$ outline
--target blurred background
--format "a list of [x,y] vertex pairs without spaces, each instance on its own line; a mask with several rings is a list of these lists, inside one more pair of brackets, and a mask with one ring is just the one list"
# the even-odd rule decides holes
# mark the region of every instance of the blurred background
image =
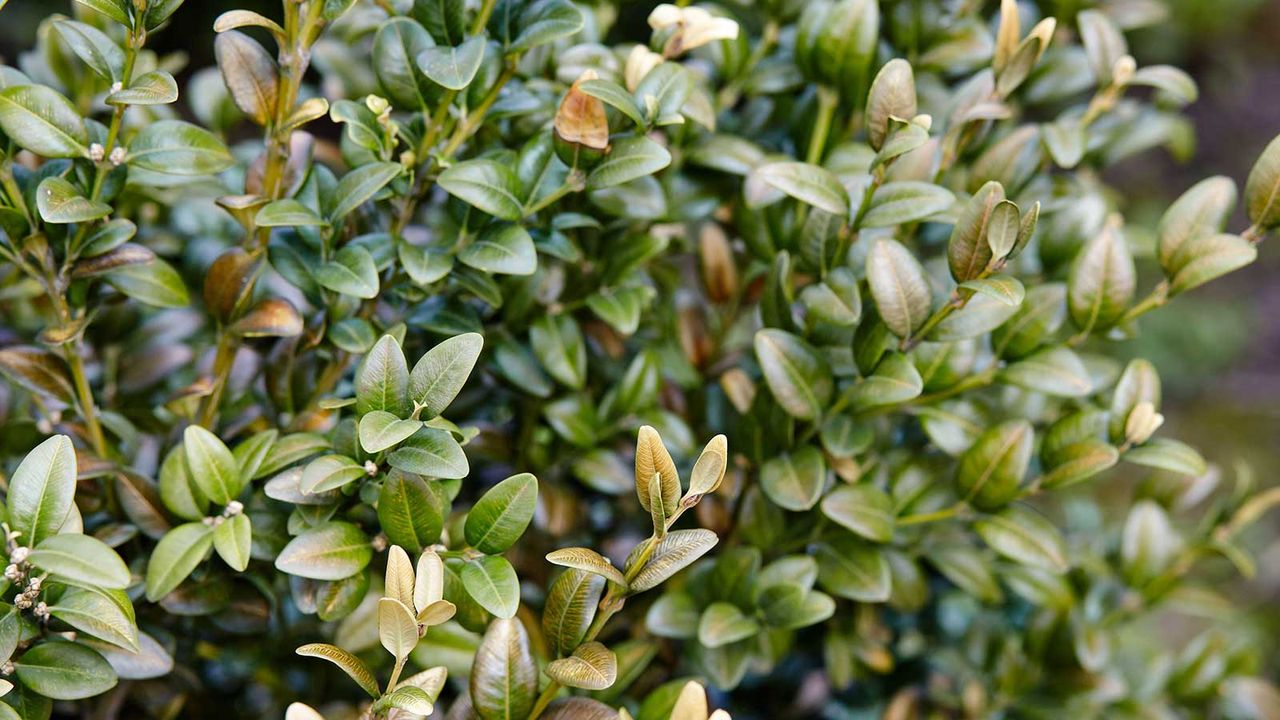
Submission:
[[[1142,319],[1140,338],[1126,345],[1126,352],[1153,360],[1164,381],[1167,434],[1190,441],[1220,468],[1224,485],[1234,481],[1239,464],[1248,467],[1259,485],[1274,485],[1280,477],[1280,281],[1280,237],[1264,242],[1258,263]],[[1172,151],[1154,150],[1131,157],[1109,171],[1108,179],[1121,193],[1120,201],[1131,224],[1153,227],[1168,204],[1197,180],[1219,174],[1233,178],[1241,190],[1255,157],[1280,130],[1280,0],[1163,0],[1170,12],[1167,23],[1133,33],[1128,40],[1140,64],[1169,63],[1189,71],[1200,86],[1200,99],[1186,110],[1195,132],[1195,144]],[[1280,519],[1276,514],[1253,528],[1249,544],[1257,556],[1258,576],[1253,582],[1218,588],[1243,608],[1265,636],[1280,636]],[[185,54],[187,71],[212,65],[213,20],[223,11],[235,8],[255,9],[270,17],[279,16],[279,0],[187,0],[172,25],[147,42],[159,52]],[[72,14],[72,0],[11,0],[0,14],[0,62],[17,65],[19,55],[33,44],[39,20],[52,13]],[[1127,504],[1132,485],[1128,478],[1108,476],[1109,485],[1091,490],[1115,494],[1117,507]],[[1164,618],[1159,632],[1165,638],[1191,634],[1196,624]],[[642,19],[654,2],[636,2],[623,16],[637,21],[637,32],[646,32]],[[1269,660],[1271,674],[1280,673],[1280,644],[1275,644]],[[1237,232],[1248,225],[1241,208],[1227,227]],[[1041,7],[1088,4],[1079,0],[1044,0]],[[1145,4],[1151,0],[1113,0],[1112,4]],[[1224,578],[1233,576],[1224,563],[1221,572]],[[997,1],[988,0],[992,13]]]

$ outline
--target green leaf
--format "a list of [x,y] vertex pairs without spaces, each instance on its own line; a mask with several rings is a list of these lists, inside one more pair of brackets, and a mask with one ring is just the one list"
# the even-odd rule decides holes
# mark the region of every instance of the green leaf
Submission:
[[907,249],[895,240],[883,239],[876,241],[866,258],[866,273],[872,296],[875,301],[881,317],[890,330],[900,337],[906,338],[923,326],[930,313],[932,303],[930,286],[921,265]]
[[1081,162],[1087,148],[1088,139],[1085,126],[1075,117],[1062,117],[1054,122],[1041,126],[1043,142],[1050,156],[1059,167],[1066,169],[1073,169]]
[[273,449],[279,436],[279,432],[273,429],[257,432],[238,444],[233,451],[239,474],[245,481],[258,477],[258,472]]
[[121,218],[116,218],[103,224],[89,234],[84,243],[81,256],[87,258],[104,254],[119,247],[130,240],[135,235],[137,230],[136,226],[132,221]]
[[828,592],[836,596],[860,602],[883,602],[888,599],[891,589],[891,577],[884,553],[879,548],[850,537],[830,543],[816,545],[816,557],[818,565],[818,582]]
[[788,161],[770,163],[756,168],[753,175],[771,187],[795,199],[832,214],[843,217],[849,214],[849,198],[847,192],[835,174],[824,168],[805,163]]
[[518,221],[523,215],[523,207],[519,197],[519,181],[512,168],[491,159],[481,158],[455,164],[439,175],[438,184],[450,194],[494,217],[505,220]]
[[548,677],[564,686],[589,690],[603,690],[612,686],[616,681],[618,672],[617,656],[601,643],[592,641],[578,646],[571,656],[555,660],[548,664],[545,670]]
[[433,713],[434,707],[431,696],[425,691],[418,687],[408,684],[407,678],[404,683],[375,703],[375,707],[381,706],[402,710],[415,716],[427,716]]
[[520,32],[507,48],[507,53],[524,51],[539,45],[543,45],[574,34],[583,28],[585,21],[583,14],[573,3],[566,0],[543,0],[539,2],[529,3],[521,13],[519,21]]
[[778,505],[787,510],[802,511],[812,508],[818,501],[825,487],[827,477],[826,466],[821,452],[810,444],[767,460],[760,468],[760,484],[767,496]]
[[1166,438],[1156,438],[1139,447],[1131,449],[1122,455],[1123,460],[1147,467],[1151,467],[1193,477],[1201,477],[1208,469],[1208,465],[1198,451],[1182,442]]
[[857,280],[850,269],[845,267],[838,267],[829,273],[824,282],[810,285],[804,288],[800,295],[800,299],[810,316],[820,321],[843,327],[849,327],[857,324],[862,315],[861,298]]
[[952,342],[977,338],[995,329],[1009,320],[1018,310],[1017,306],[1010,305],[1002,298],[983,293],[970,297],[961,308],[944,319],[928,334],[927,339],[937,342]]
[[[707,553],[718,542],[718,538],[714,532],[704,529],[672,530],[661,540],[648,561],[632,580],[630,590],[631,594],[642,592],[657,586]],[[627,567],[629,568],[634,557],[629,557]]]
[[237,30],[230,30],[217,35],[214,45],[216,59],[224,82],[236,106],[259,125],[265,126],[273,116],[276,108],[279,81],[277,68],[274,60],[260,44],[249,36]]
[[1052,523],[1035,511],[1024,506],[1014,505],[994,515],[985,517],[975,522],[974,528],[987,544],[998,553],[1018,563],[1051,571],[1059,574],[1068,571],[1069,565],[1065,542],[1058,530]]
[[324,263],[314,270],[314,278],[321,286],[338,293],[365,299],[371,299],[377,297],[379,290],[379,279],[376,264],[369,252],[364,247],[353,245],[346,245],[338,251],[334,260]]
[[314,210],[295,199],[287,198],[273,201],[261,207],[254,218],[254,223],[259,227],[285,227],[322,226],[326,224],[324,220]]
[[839,525],[871,541],[885,543],[892,538],[895,525],[893,501],[888,495],[875,486],[864,483],[853,485],[843,485],[838,487],[821,500],[822,513]]
[[415,365],[409,377],[409,396],[413,403],[422,407],[422,416],[429,418],[439,416],[459,393],[473,369],[483,347],[483,336],[477,333],[464,333],[441,342],[423,355]]
[[219,505],[227,505],[239,495],[244,485],[236,460],[231,452],[216,435],[197,425],[191,425],[184,430],[183,445],[188,468],[194,481],[204,495]]
[[1157,577],[1169,567],[1183,548],[1184,543],[1164,509],[1150,499],[1144,499],[1136,502],[1130,510],[1122,532],[1120,546],[1120,559],[1125,576],[1132,582],[1140,583]]
[[1257,257],[1257,246],[1240,236],[1229,234],[1217,234],[1193,238],[1186,243],[1179,255],[1180,267],[1172,277],[1169,292],[1174,295],[1187,291],[1254,262]]
[[324,451],[331,447],[330,442],[323,436],[312,433],[292,433],[279,438],[273,445],[270,451],[260,467],[255,477],[265,477],[307,458]]
[[994,207],[988,220],[985,237],[993,259],[1000,260],[1010,256],[1018,246],[1018,242],[1021,231],[1021,216],[1018,206],[1009,200],[1002,200]]
[[883,184],[873,193],[868,210],[857,224],[862,228],[886,227],[920,221],[945,210],[953,204],[955,198],[950,191],[931,183],[915,181],[897,181]]
[[483,608],[499,618],[513,618],[518,610],[520,600],[519,583],[515,570],[507,560],[500,556],[485,556],[466,563],[462,568],[461,577],[467,593]]
[[427,481],[416,475],[403,472],[394,472],[389,474],[380,491],[377,508],[380,527],[393,544],[401,546],[414,553],[418,553],[439,539],[444,523],[445,499],[438,490],[433,490]]
[[52,24],[59,36],[66,44],[90,69],[109,82],[116,82],[122,79],[125,63],[125,53],[112,39],[100,30],[88,24],[66,19],[55,19]]
[[74,587],[68,587],[61,593],[56,602],[50,603],[48,610],[52,616],[83,632],[134,653],[140,652],[139,633],[135,623],[134,610],[128,595],[121,590],[105,590]]
[[911,64],[900,58],[895,58],[880,68],[873,81],[868,96],[865,112],[865,125],[868,131],[869,143],[874,150],[880,151],[889,132],[891,118],[913,118],[917,113],[917,100],[914,76]]
[[98,12],[126,27],[131,27],[132,23],[127,7],[123,0],[74,0],[79,4]]
[[686,159],[691,164],[716,170],[734,175],[745,176],[764,160],[764,153],[760,147],[746,139],[724,134],[717,134],[704,137],[698,145],[690,149]]
[[405,272],[416,285],[423,286],[430,285],[446,277],[452,268],[454,261],[453,255],[439,250],[412,245],[407,242],[401,241],[397,243],[398,256]]
[[625,335],[634,334],[638,328],[642,312],[653,300],[656,294],[652,287],[645,286],[630,286],[619,288],[602,288],[586,298],[586,304],[591,311],[619,332]]
[[648,124],[668,121],[678,116],[693,91],[693,81],[689,72],[680,63],[663,61],[648,71],[636,86],[634,93],[639,105],[645,109]]
[[1105,330],[1115,324],[1128,308],[1136,290],[1136,270],[1126,242],[1117,228],[1107,227],[1081,249],[1072,266],[1068,281],[1068,307],[1072,321],[1082,330]]
[[469,463],[458,441],[447,431],[428,427],[420,430],[389,455],[387,461],[391,466],[407,472],[441,479],[458,479],[466,477],[469,471]]
[[1112,81],[1112,71],[1117,60],[1128,53],[1128,47],[1121,31],[1109,15],[1099,10],[1086,10],[1077,15],[1081,43],[1084,47],[1090,66],[1099,86],[1104,86]]
[[1005,368],[1000,375],[1003,381],[1037,392],[1059,397],[1075,398],[1088,396],[1093,391],[1093,382],[1083,362],[1076,353],[1064,346],[1056,346],[1036,352],[1032,355]]
[[357,401],[357,413],[362,415],[375,410],[386,411],[398,417],[406,417],[409,411],[408,398],[409,373],[403,352],[398,341],[392,335],[384,335],[365,357],[357,371],[355,385]]
[[1168,276],[1172,276],[1193,256],[1183,255],[1183,250],[1191,240],[1220,233],[1236,205],[1238,193],[1234,181],[1227,177],[1215,176],[1201,181],[1183,193],[1168,209],[1161,218],[1157,230],[1158,235],[1157,246],[1159,261]]
[[247,567],[250,557],[252,537],[251,521],[247,514],[241,513],[225,520],[215,527],[213,538],[214,549],[227,565],[232,569],[238,572],[243,572]]
[[[1250,172],[1245,189],[1246,207],[1250,221],[1264,229],[1269,229],[1280,224],[1280,135],[1270,142],[1260,155]],[[2,111],[3,102],[0,100],[0,125],[9,133]],[[0,94],[1,98],[9,91]]]
[[646,136],[635,136],[619,139],[614,143],[611,150],[600,163],[596,165],[587,178],[587,189],[594,190],[616,186],[644,177],[650,176],[671,164],[671,154],[663,147]]
[[514,224],[496,223],[490,225],[475,239],[470,242],[458,255],[458,260],[464,264],[482,271],[494,274],[525,275],[532,275],[537,270],[537,259],[536,250],[531,236],[522,226]]
[[109,271],[105,276],[108,282],[125,295],[151,306],[166,308],[186,307],[189,303],[189,296],[181,275],[165,260],[157,258],[148,263],[124,265]]
[[572,389],[579,390],[584,387],[586,380],[586,347],[578,325],[570,314],[545,315],[536,320],[530,330],[530,346],[542,365],[553,378]]
[[469,681],[469,692],[473,711],[483,720],[519,720],[528,716],[533,707],[538,689],[538,667],[531,650],[529,636],[520,619],[496,619],[489,626],[480,645],[476,650]]
[[306,465],[299,481],[298,488],[303,494],[316,495],[336,490],[367,475],[363,465],[344,455],[331,454],[316,458]]
[[153,30],[165,22],[181,5],[186,0],[151,0],[148,5],[144,18],[143,25],[148,31]]
[[865,378],[854,387],[852,406],[856,409],[894,405],[906,402],[917,397],[923,392],[924,382],[917,368],[904,354],[895,352],[887,355],[879,364],[872,375]]
[[87,157],[89,140],[84,121],[70,101],[56,91],[43,85],[18,85],[0,90],[0,130],[18,145],[44,158],[66,158]]
[[998,182],[987,182],[961,209],[947,246],[947,257],[952,276],[958,283],[980,277],[992,262],[993,254],[988,238],[989,227],[996,209],[1005,198],[1004,187]]
[[57,700],[78,700],[102,694],[116,685],[118,681],[117,674],[99,653],[81,644],[62,641],[46,641],[34,646],[14,661],[17,678],[24,686],[46,697]]
[[407,17],[391,17],[380,25],[374,38],[372,52],[373,68],[383,92],[398,106],[405,109],[426,110],[436,94],[431,84],[418,68],[416,59],[424,52],[435,45],[435,41],[419,23]]
[[989,510],[997,509],[1012,500],[1016,495],[1029,463],[1034,440],[1032,426],[1026,420],[1012,420],[994,426],[983,432],[970,448],[961,458],[956,483],[966,500],[980,509]]
[[321,580],[341,580],[363,570],[372,559],[372,548],[368,537],[356,526],[346,522],[332,521],[313,528],[292,539],[281,551],[275,561],[275,567],[283,572],[300,577]]
[[501,553],[513,545],[524,532],[532,518],[537,505],[538,481],[532,474],[522,473],[507,478],[490,489],[481,497],[467,514],[465,532],[467,543],[477,550],[487,554]]
[[773,396],[788,414],[801,419],[815,419],[821,415],[833,391],[831,372],[825,360],[805,341],[785,331],[772,328],[758,330],[754,339],[754,349],[766,381]]
[[990,297],[1006,305],[1016,307],[1020,305],[1025,297],[1025,289],[1021,282],[1011,276],[1003,275],[989,277],[972,280],[961,283],[959,287]]
[[368,201],[392,180],[401,174],[403,167],[398,163],[379,162],[360,166],[347,173],[338,183],[334,191],[336,202],[328,214],[329,222],[335,223]]
[[445,46],[434,46],[424,49],[417,57],[417,64],[422,73],[434,82],[450,90],[462,90],[468,87],[475,77],[482,63],[486,44],[484,36],[476,36],[455,47]]
[[149,263],[122,265],[105,274],[106,280],[119,291],[135,300],[157,307],[186,307],[191,301],[187,295],[187,286],[183,283],[181,275],[167,262],[158,258]]
[[772,628],[787,629],[797,629],[817,624],[830,618],[835,613],[835,602],[830,596],[818,591],[807,591],[798,587],[786,585],[774,585],[763,590],[757,600],[757,604],[767,625]]
[[627,584],[623,575],[610,561],[594,551],[587,548],[574,547],[558,549],[547,554],[545,559],[553,564],[580,570],[598,575],[625,589]]
[[76,483],[77,465],[75,453],[70,438],[65,435],[57,435],[45,440],[26,455],[10,478],[7,498],[8,520],[12,530],[22,534],[15,540],[25,547],[31,547],[56,533],[62,526],[72,511]]
[[716,602],[707,607],[703,612],[698,624],[697,637],[700,644],[709,648],[716,648],[755,636],[760,630],[759,623],[754,619],[745,615],[737,606],[726,602]]
[[1086,440],[1066,446],[1060,452],[1061,457],[1049,472],[1045,473],[1040,482],[1041,486],[1047,489],[1066,487],[1090,478],[1118,463],[1120,455],[1116,448],[1100,440]]
[[377,453],[396,446],[415,434],[423,425],[422,421],[409,419],[403,420],[386,411],[376,410],[365,414],[359,421],[358,433],[361,446],[366,453]]
[[620,111],[640,127],[646,126],[645,118],[641,109],[636,103],[633,95],[624,88],[616,83],[608,80],[598,79],[585,80],[577,86],[580,91],[598,99]]
[[1039,347],[1044,341],[1053,336],[1065,321],[1067,312],[1066,305],[1066,287],[1060,283],[1047,283],[1031,287],[1027,292],[1023,302],[1013,316],[1003,324],[992,331],[991,339],[994,350],[1000,355],[1007,358],[1025,357]]
[[967,593],[985,602],[993,604],[1000,603],[1003,598],[1003,593],[993,573],[988,558],[971,547],[962,543],[946,543],[930,548],[927,555],[930,561],[942,575]]
[[193,522],[178,526],[166,533],[154,549],[148,563],[145,581],[146,596],[149,601],[156,602],[179,586],[204,559],[213,544],[213,529],[202,522]]
[[1129,85],[1139,85],[1153,87],[1160,91],[1165,95],[1184,105],[1195,102],[1199,96],[1198,88],[1194,79],[1188,74],[1182,70],[1168,65],[1153,65],[1140,68],[1129,78]]
[[569,653],[578,646],[594,618],[597,605],[605,587],[605,581],[602,576],[575,569],[570,569],[560,574],[551,585],[543,610],[541,623],[543,635],[548,643],[551,655],[556,657]]
[[48,537],[37,544],[28,557],[30,562],[66,582],[109,589],[125,589],[133,580],[128,568],[117,553],[97,538],[86,535],[68,533]]
[[354,655],[335,646],[323,643],[314,643],[301,646],[295,650],[296,654],[305,657],[314,657],[326,660],[339,667],[373,698],[379,698],[381,693],[376,679],[361,660]]
[[224,144],[211,132],[186,122],[177,120],[163,120],[145,125],[130,141],[127,160],[132,166],[156,172],[174,175],[200,175],[215,174],[233,165],[233,159]]
[[887,165],[891,161],[924,146],[930,140],[928,130],[918,124],[894,120],[890,120],[891,131],[880,150],[872,160],[871,169],[876,170]]

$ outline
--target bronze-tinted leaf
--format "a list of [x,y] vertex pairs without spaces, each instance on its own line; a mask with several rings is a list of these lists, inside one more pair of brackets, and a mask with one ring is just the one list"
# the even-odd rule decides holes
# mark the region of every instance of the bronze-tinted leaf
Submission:
[[148,263],[155,259],[155,255],[150,249],[143,246],[131,243],[126,243],[114,249],[100,255],[77,261],[72,270],[72,278],[83,278],[92,277],[122,266],[127,265]]
[[31,391],[45,395],[71,405],[75,393],[72,380],[65,362],[60,356],[46,350],[31,346],[16,346],[0,350],[0,372],[17,384]]
[[538,669],[530,647],[528,634],[520,620],[515,618],[500,619],[491,622],[476,653],[470,676],[470,698],[475,713],[483,720],[516,720],[526,717],[532,708],[538,685]]
[[253,281],[261,267],[259,259],[237,247],[226,251],[213,262],[205,275],[203,289],[205,305],[214,316],[225,322],[230,320],[252,290]]
[[245,337],[293,337],[301,334],[303,330],[303,320],[290,301],[279,298],[266,298],[255,305],[230,327],[231,331]]
[[249,36],[236,30],[230,30],[220,33],[215,39],[214,46],[218,65],[227,88],[237,107],[260,125],[266,125],[276,110],[279,79],[275,62],[263,47]]
[[554,131],[558,140],[590,150],[605,151],[609,146],[609,128],[603,101],[580,90],[581,83],[598,78],[595,70],[586,70],[571,86],[562,101],[554,117]]

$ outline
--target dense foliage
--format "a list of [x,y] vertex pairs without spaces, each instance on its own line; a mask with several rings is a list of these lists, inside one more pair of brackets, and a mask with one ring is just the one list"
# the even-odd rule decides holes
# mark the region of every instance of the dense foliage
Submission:
[[[1280,140],[1264,150],[1242,189],[1247,226],[1228,230],[1239,194],[1235,180],[1216,176],[1187,189],[1153,229],[1131,225],[1100,170],[1159,145],[1187,155],[1192,133],[1178,111],[1198,94],[1186,73],[1129,56],[1124,32],[1163,20],[1156,1],[757,0],[690,6],[537,0],[284,0],[277,18],[231,9],[215,23],[217,68],[194,68],[179,99],[182,59],[148,51],[150,34],[182,31],[182,0],[77,0],[71,16],[50,15],[16,65],[0,67],[0,432],[7,562],[0,605],[0,718],[258,717],[702,720],[735,717],[1280,718],[1280,693],[1264,678],[1263,639],[1235,619],[1230,598],[1198,577],[1207,562],[1254,570],[1240,534],[1280,499],[1242,468],[1226,473],[1162,429],[1160,377],[1151,362],[1120,359],[1142,316],[1255,259],[1259,245],[1280,223]],[[1202,619],[1203,633],[1181,643],[1150,630],[1171,609]]]

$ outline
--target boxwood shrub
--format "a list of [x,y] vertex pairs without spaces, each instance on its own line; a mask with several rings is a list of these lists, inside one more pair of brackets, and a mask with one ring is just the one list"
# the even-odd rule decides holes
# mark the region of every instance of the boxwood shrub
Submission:
[[[718,5],[530,0],[286,0],[271,13],[229,8],[208,31],[185,24],[182,0],[79,0],[42,21],[28,51],[0,69],[0,441],[6,564],[0,598],[0,718],[436,718],[496,720],[779,718],[1278,718],[1280,694],[1266,678],[1269,639],[1241,619],[1222,568],[1252,575],[1255,562],[1241,534],[1280,499],[1230,457],[1203,457],[1192,437],[1163,428],[1159,370],[1127,347],[1147,315],[1248,264],[1280,221],[1280,141],[1262,149],[1248,178],[1210,177],[1184,189],[1155,225],[1132,222],[1105,169],[1139,153],[1189,154],[1196,83],[1182,70],[1131,56],[1125,33],[1164,22],[1159,3],[907,0],[725,0]],[[216,68],[147,47],[158,33],[212,39]]]

